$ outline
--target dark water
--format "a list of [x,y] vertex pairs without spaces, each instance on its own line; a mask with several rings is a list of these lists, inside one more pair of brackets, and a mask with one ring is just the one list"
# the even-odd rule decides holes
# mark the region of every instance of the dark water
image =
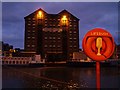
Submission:
[[[80,68],[64,67],[50,67],[32,68],[17,68],[3,67],[2,72],[2,84],[3,88],[60,88],[66,90],[65,88],[96,88],[96,75],[95,68],[84,68],[78,67]],[[120,70],[116,67],[109,68],[107,67],[103,67],[105,68],[101,68],[101,88],[119,88],[120,74]]]

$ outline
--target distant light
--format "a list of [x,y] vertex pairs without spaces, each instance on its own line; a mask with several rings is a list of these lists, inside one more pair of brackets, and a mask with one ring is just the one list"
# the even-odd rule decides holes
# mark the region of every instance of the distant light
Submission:
[[16,52],[15,49],[14,52]]

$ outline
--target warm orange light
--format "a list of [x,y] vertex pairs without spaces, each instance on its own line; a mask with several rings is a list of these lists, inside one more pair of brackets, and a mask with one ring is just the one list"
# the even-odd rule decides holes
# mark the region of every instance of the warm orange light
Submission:
[[62,19],[63,21],[67,20],[67,17],[64,15]]
[[43,12],[41,11],[39,11],[37,15],[38,20],[39,19],[43,19]]
[[12,51],[15,52],[16,52],[16,50]]
[[11,52],[14,50],[12,49],[8,50]]
[[62,20],[62,24],[65,25],[67,24],[67,19],[66,15],[64,15],[61,20]]

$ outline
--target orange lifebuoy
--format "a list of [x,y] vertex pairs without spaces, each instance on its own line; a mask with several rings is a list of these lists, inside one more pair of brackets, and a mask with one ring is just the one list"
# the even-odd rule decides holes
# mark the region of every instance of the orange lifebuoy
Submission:
[[[114,48],[115,46],[114,41],[111,34],[108,32],[102,29],[98,28],[95,29],[90,31],[85,35],[85,36],[82,43],[83,49],[86,55],[90,57],[92,60],[101,61],[108,59],[113,53],[114,52]],[[97,55],[97,49],[95,43],[96,45],[96,39],[99,37],[103,38],[102,39],[102,47],[100,51],[101,55]],[[94,34],[92,33],[90,32],[94,32]]]

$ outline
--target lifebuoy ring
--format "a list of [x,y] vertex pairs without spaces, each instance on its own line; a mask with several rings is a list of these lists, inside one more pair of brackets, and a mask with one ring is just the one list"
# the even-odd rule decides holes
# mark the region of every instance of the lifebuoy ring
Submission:
[[[105,36],[99,35],[98,34],[95,36],[90,36],[90,32],[88,32],[84,38],[82,43],[83,49],[86,55],[92,59],[93,60],[98,61],[102,61],[106,60],[113,54],[115,45],[114,42],[114,41],[111,34],[110,35],[110,32],[108,36],[103,35]],[[102,47],[100,51],[101,55],[97,55],[97,51],[98,51],[96,47],[96,39],[99,37],[103,38],[102,39]],[[97,29],[99,28],[92,30],[98,32],[99,30],[99,33],[101,29]],[[102,33],[103,31],[107,32],[108,31],[103,30]]]

